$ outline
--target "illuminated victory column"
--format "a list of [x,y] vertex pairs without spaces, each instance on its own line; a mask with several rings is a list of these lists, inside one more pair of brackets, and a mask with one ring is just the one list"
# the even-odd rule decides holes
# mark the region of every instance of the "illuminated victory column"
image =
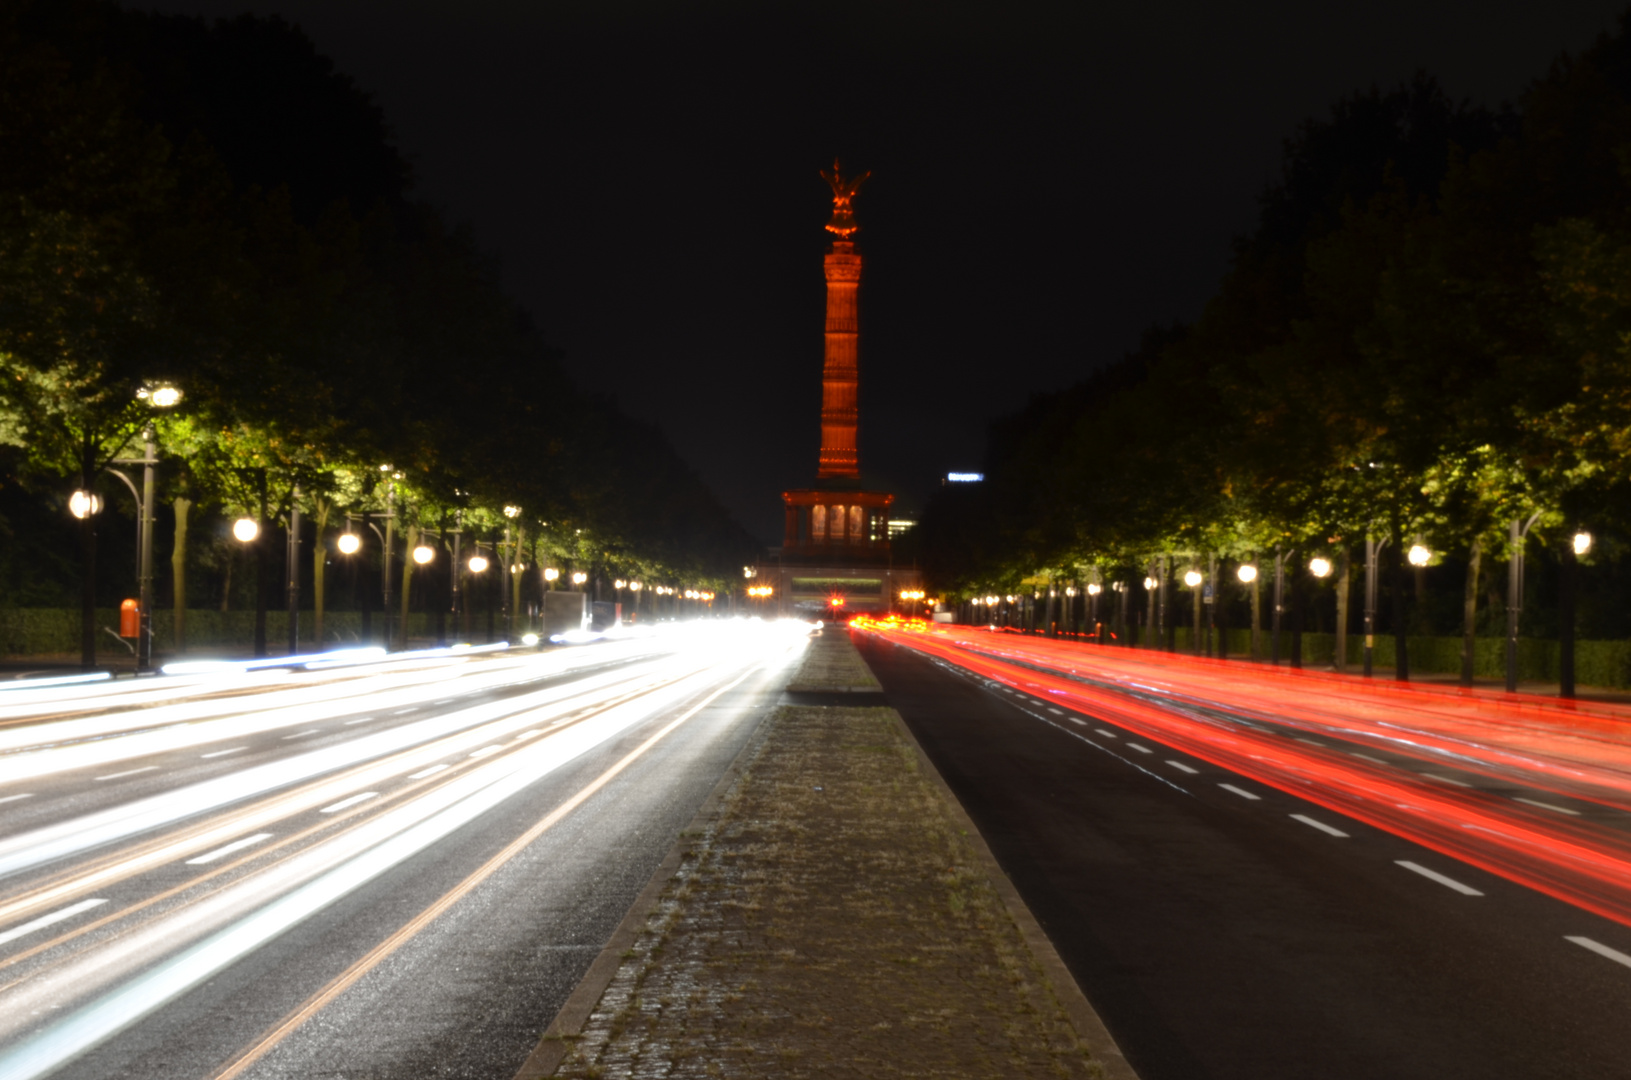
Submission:
[[821,443],[818,478],[859,477],[858,430],[858,292],[863,261],[850,237],[858,230],[851,203],[869,172],[844,180],[835,161],[832,172],[821,172],[833,190],[833,217],[825,228],[836,237],[824,259],[826,286],[825,344],[821,422]]
[[891,493],[868,489],[860,474],[858,439],[859,328],[857,299],[863,262],[852,236],[859,230],[852,203],[868,173],[844,178],[836,161],[831,171],[821,173],[832,190],[833,212],[826,229],[834,237],[824,258],[826,309],[818,467],[813,487],[783,491],[786,527],[782,547],[750,575],[762,576],[761,585],[773,584],[781,611],[825,609],[845,613],[887,610],[900,590],[918,582],[917,571],[893,567],[889,538],[889,511],[895,497]]

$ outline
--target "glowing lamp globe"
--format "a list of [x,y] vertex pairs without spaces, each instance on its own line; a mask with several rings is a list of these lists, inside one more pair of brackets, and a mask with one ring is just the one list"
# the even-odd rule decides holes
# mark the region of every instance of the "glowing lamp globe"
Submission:
[[254,518],[244,517],[234,521],[232,529],[233,536],[242,543],[249,543],[254,541],[258,536],[260,530],[258,522]]
[[1237,572],[1237,577],[1241,582],[1249,584],[1256,580],[1258,576],[1258,568],[1253,564],[1247,563],[1238,567]]
[[467,564],[470,571],[478,574],[483,572],[489,567],[489,562],[486,557],[479,555],[475,555],[470,558]]
[[347,532],[340,535],[336,542],[337,549],[343,554],[351,555],[360,550],[361,544],[360,537],[354,533]]
[[82,520],[89,516],[100,512],[102,505],[101,497],[92,492],[81,490],[75,490],[69,499],[68,506],[71,514],[76,518]]
[[1407,558],[1411,565],[1418,567],[1425,567],[1432,558],[1432,551],[1420,544],[1414,544],[1408,551]]
[[1332,565],[1330,561],[1322,557],[1315,557],[1309,561],[1309,570],[1315,577],[1323,579],[1331,574],[1332,570]]
[[1197,587],[1203,582],[1203,575],[1197,570],[1192,569],[1186,572],[1183,579],[1186,585],[1192,588]]
[[1574,535],[1572,539],[1573,549],[1576,555],[1585,555],[1590,549],[1594,539],[1589,532],[1582,530]]

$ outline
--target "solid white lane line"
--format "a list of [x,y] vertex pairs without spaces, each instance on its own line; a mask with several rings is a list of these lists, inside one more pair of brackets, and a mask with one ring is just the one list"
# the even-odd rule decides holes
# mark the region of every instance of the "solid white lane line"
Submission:
[[1048,710],[1056,715],[1064,715],[1063,711],[1055,707],[1050,706]]
[[444,763],[434,765],[409,775],[408,779],[416,780],[424,778],[446,769],[448,765]]
[[317,733],[319,729],[308,729],[308,730],[283,736],[282,739],[287,740],[298,738]]
[[1348,838],[1349,834],[1322,822],[1302,814],[1294,814],[1289,815],[1295,820],[1335,837]]
[[1421,775],[1437,781],[1465,788],[1473,788],[1471,784],[1449,777],[1437,774],[1423,772]]
[[1152,754],[1153,750],[1135,742],[1129,741],[1126,744],[1128,747],[1146,754]]
[[1411,861],[1405,860],[1395,860],[1396,864],[1435,882],[1468,896],[1480,896],[1484,895],[1481,891]]
[[1519,802],[1572,816],[1581,816],[1581,811],[1549,803],[1522,797],[1514,796],[1514,800]]
[[0,804],[32,797],[32,793],[23,793],[0,797]]
[[1095,729],[1097,733],[1104,737],[1113,738],[1117,737],[1116,733],[1103,729]]
[[252,846],[272,837],[271,833],[259,833],[232,842],[200,856],[186,860],[186,865],[203,865],[217,860],[236,851]]
[[209,759],[233,754],[248,749],[247,747],[237,747],[199,755],[203,759]]
[[45,915],[0,934],[0,945],[6,944],[21,937],[70,918],[107,902],[102,897],[85,900],[54,912]]
[[1377,764],[1386,766],[1392,764],[1382,759],[1361,752],[1349,751],[1350,755]]
[[1169,759],[1166,763],[1181,771],[1191,775],[1198,775],[1198,770],[1184,763],[1174,760]]
[[150,765],[96,777],[96,781],[103,781],[121,778],[159,769],[158,765]]
[[344,721],[342,726],[353,726],[373,720],[374,716],[368,716],[350,720]]
[[377,796],[377,792],[370,791],[351,796],[321,809],[320,813],[334,813]]
[[471,758],[477,758],[484,757],[499,751],[501,747],[497,745],[492,745],[478,749],[467,756]]
[[1249,800],[1259,801],[1261,797],[1254,793],[1249,791],[1227,783],[1220,783],[1218,786],[1223,789]]
[[1569,935],[1564,939],[1627,967],[1631,967],[1631,956],[1583,936]]

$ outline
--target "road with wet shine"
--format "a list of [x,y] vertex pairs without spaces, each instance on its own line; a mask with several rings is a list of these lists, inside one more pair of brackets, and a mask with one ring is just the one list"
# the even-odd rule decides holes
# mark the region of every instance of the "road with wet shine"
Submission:
[[0,1077],[508,1077],[518,1069],[676,839],[777,697],[804,638],[736,626],[524,654],[454,657],[317,672],[258,672],[49,693],[0,692]]
[[[1511,1077],[1631,1078],[1631,928],[1218,765],[1051,697],[915,650],[905,634],[856,636],[886,693],[966,808],[1142,1080],[1388,1080]],[[1611,822],[1621,809],[1534,792],[1534,803]],[[1439,770],[1458,791],[1484,781]],[[1356,753],[1356,767],[1378,770],[1374,754]],[[1402,756],[1388,765],[1400,771],[1425,767]],[[1511,787],[1479,795],[1511,799]]]

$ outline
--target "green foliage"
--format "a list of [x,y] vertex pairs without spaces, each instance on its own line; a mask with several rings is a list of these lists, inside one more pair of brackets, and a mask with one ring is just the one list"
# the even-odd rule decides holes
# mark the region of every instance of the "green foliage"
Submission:
[[923,515],[925,568],[937,588],[954,595],[1001,591],[1036,575],[1079,580],[1089,573],[1138,578],[1153,557],[1353,549],[1368,535],[1394,537],[1393,553],[1422,533],[1436,551],[1465,550],[1477,539],[1486,553],[1505,558],[1506,522],[1536,514],[1548,536],[1584,521],[1601,531],[1631,527],[1624,492],[1631,465],[1631,38],[1624,27],[1582,56],[1560,59],[1511,110],[1489,111],[1454,102],[1426,75],[1392,91],[1354,94],[1287,140],[1283,176],[1264,194],[1257,228],[1237,243],[1233,265],[1194,326],[1152,333],[1126,361],[993,426],[984,491],[943,491]]

